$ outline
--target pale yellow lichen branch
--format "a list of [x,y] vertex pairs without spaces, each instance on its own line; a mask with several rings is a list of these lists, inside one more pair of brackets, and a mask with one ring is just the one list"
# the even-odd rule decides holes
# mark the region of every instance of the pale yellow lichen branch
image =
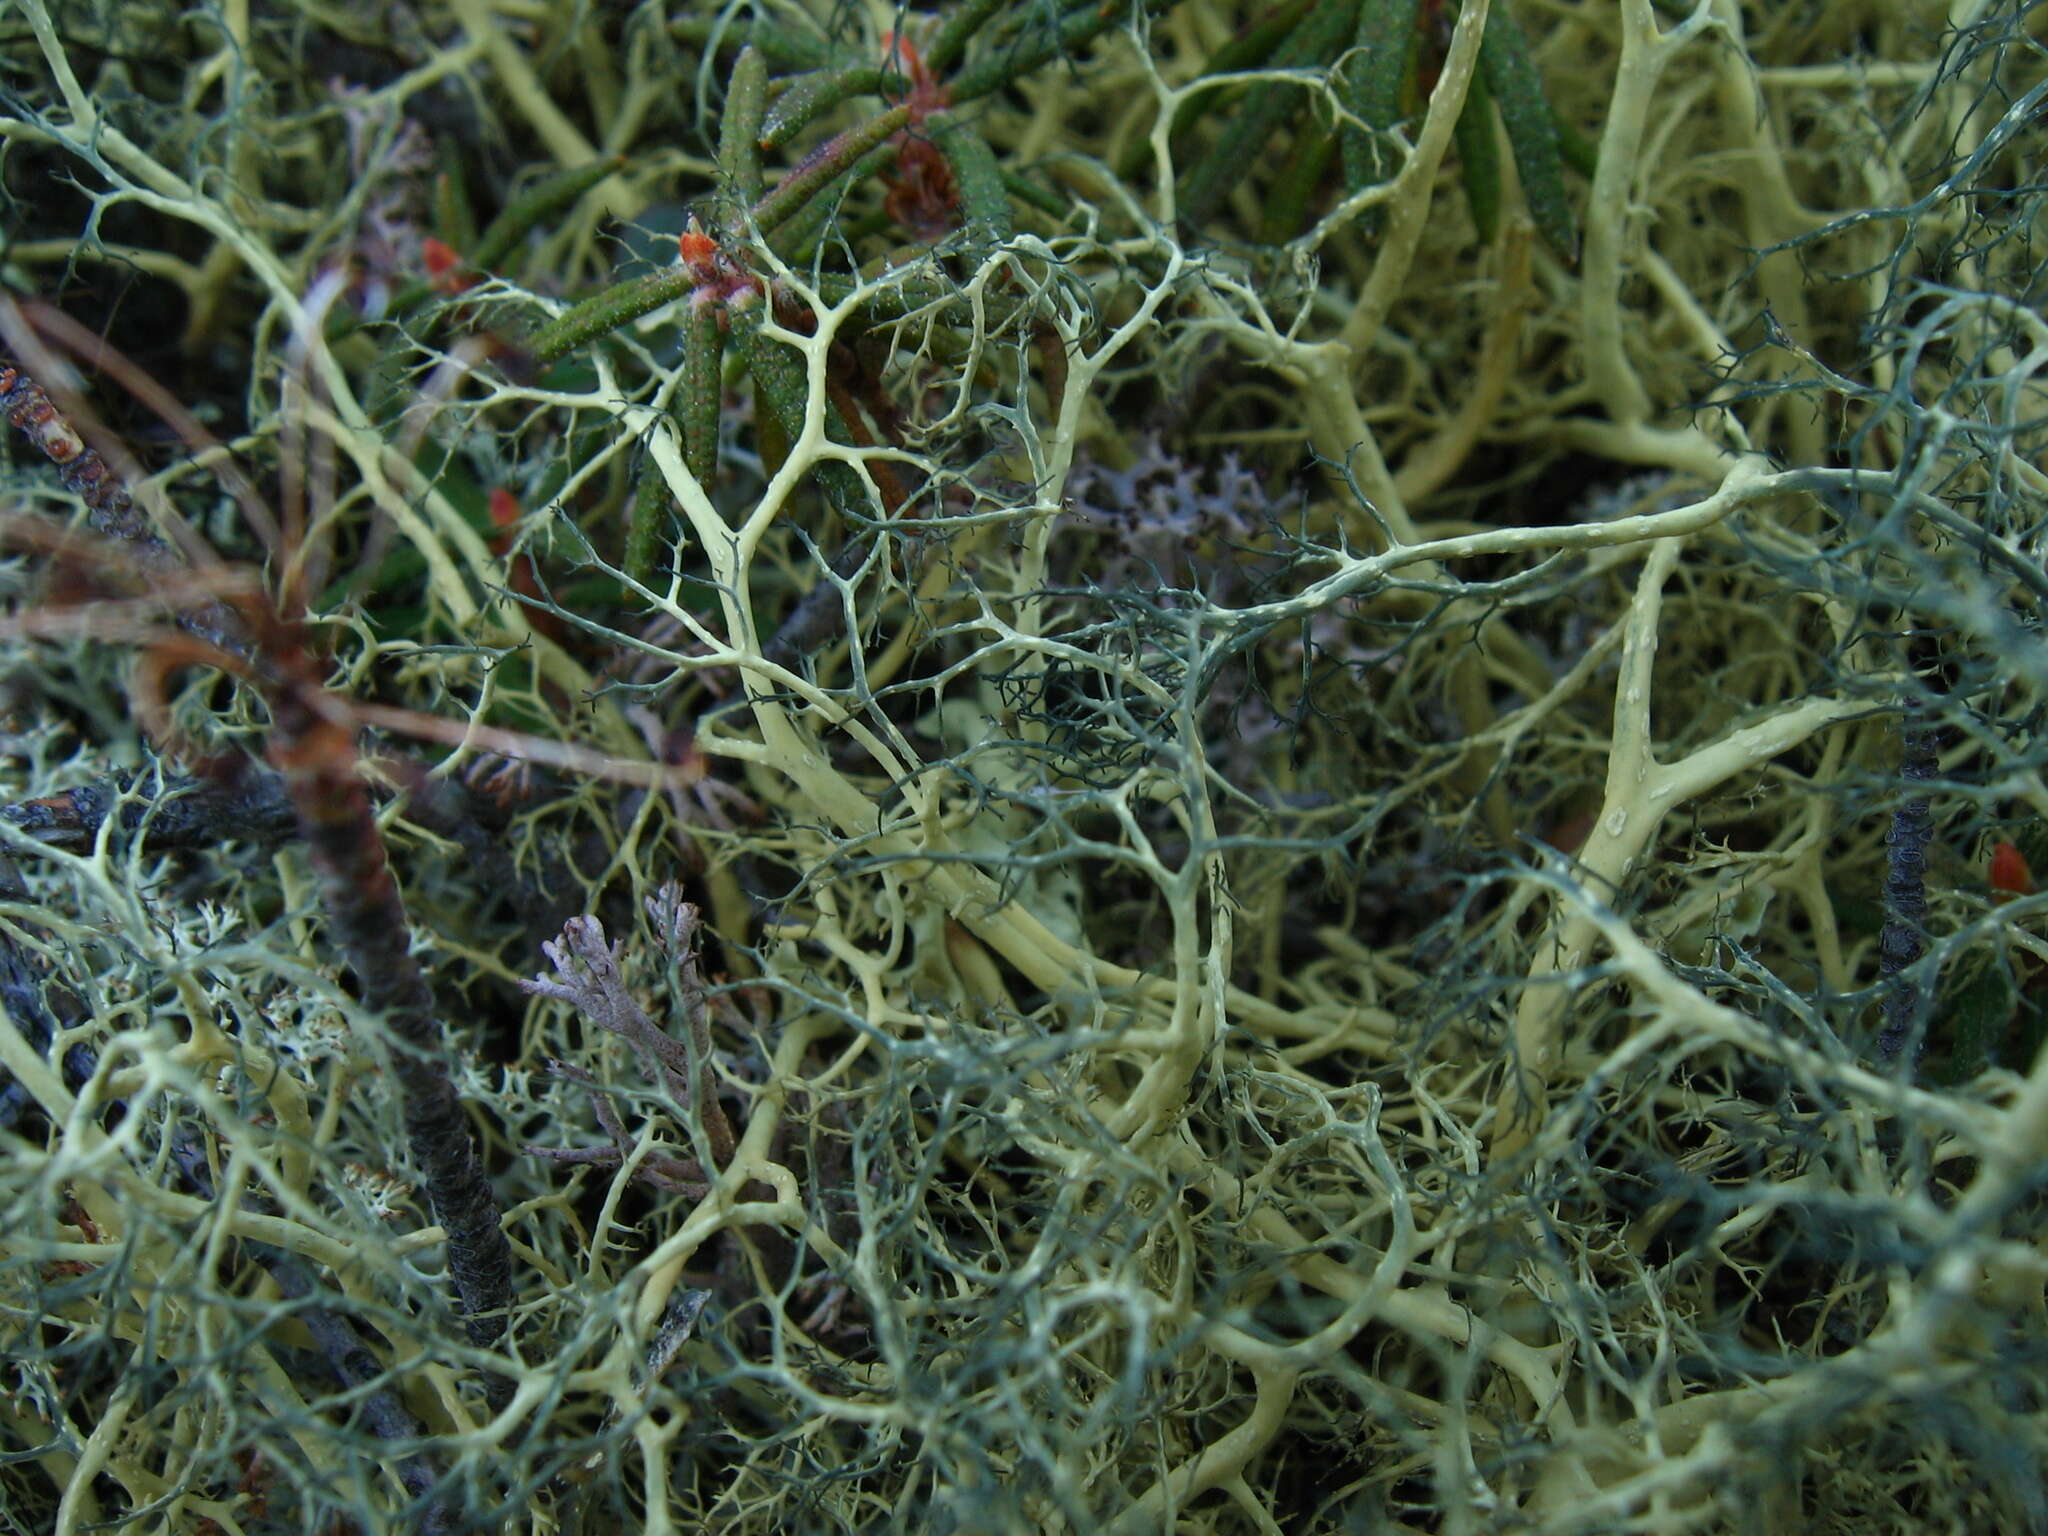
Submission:
[[[1671,539],[1654,544],[1631,603],[1616,694],[1605,790],[1595,823],[1578,854],[1577,872],[1587,888],[1609,899],[1623,888],[1671,810],[1742,773],[1754,770],[1832,724],[1869,711],[1864,700],[1817,697],[1729,733],[1675,762],[1658,763],[1652,736],[1654,662],[1660,632],[1663,591],[1683,552],[1683,540]],[[1517,1010],[1510,1062],[1494,1121],[1494,1154],[1507,1155],[1523,1146],[1547,1112],[1547,1087],[1561,1043],[1560,1033],[1573,1001],[1572,989],[1555,981],[1584,966],[1599,927],[1592,917],[1563,905],[1538,944]]]
[[1651,413],[1651,400],[1629,356],[1621,295],[1636,227],[1635,204],[1642,138],[1660,78],[1680,49],[1711,24],[1714,0],[1700,0],[1689,17],[1661,33],[1650,0],[1621,0],[1622,44],[1615,84],[1599,148],[1599,157],[1590,196],[1583,245],[1580,309],[1588,381],[1612,422],[1626,427],[1646,421]]
[[[1485,0],[1461,6],[1451,42],[1412,153],[1396,176],[1388,206],[1386,233],[1373,261],[1372,274],[1333,341],[1348,373],[1380,334],[1396,301],[1408,290],[1411,272],[1430,214],[1439,168],[1451,142],[1478,61],[1489,5]],[[1363,205],[1363,199],[1343,200],[1311,237],[1312,241],[1340,217],[1350,219]]]

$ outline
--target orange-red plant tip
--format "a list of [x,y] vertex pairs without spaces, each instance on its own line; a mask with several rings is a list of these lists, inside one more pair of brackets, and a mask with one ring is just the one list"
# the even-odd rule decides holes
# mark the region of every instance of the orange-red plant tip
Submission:
[[477,274],[463,272],[463,261],[459,252],[445,242],[430,236],[423,238],[421,244],[422,260],[433,288],[444,294],[452,296],[472,287],[478,280]]
[[880,55],[886,64],[899,60],[908,67],[906,72],[914,75],[922,71],[924,67],[920,53],[910,39],[893,30],[882,33],[879,42]]
[[1996,892],[2013,896],[2031,895],[2036,889],[2034,878],[2027,860],[2014,843],[2000,840],[1993,848],[1990,859],[1988,878],[1991,888]]
[[517,499],[508,489],[494,488],[489,495],[489,512],[493,525],[500,528],[508,527],[520,517],[520,507]]

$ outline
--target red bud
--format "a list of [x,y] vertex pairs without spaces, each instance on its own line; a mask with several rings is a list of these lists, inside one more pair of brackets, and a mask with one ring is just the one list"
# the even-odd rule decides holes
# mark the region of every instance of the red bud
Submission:
[[2029,864],[2018,848],[2011,841],[2000,841],[1992,849],[1989,868],[1989,883],[1994,891],[2009,895],[2022,896],[2034,893],[2036,886]]
[[678,250],[681,261],[695,272],[701,273],[709,268],[717,249],[715,241],[699,229],[693,221],[692,226],[678,236]]

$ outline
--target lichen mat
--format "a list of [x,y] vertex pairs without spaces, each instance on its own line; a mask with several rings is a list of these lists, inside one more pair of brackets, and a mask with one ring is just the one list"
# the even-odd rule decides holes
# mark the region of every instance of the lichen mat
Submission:
[[0,864],[0,1505],[23,1530],[651,1532],[1696,1532],[2041,1528],[2044,861],[2042,130],[2038,7],[1366,0],[947,5],[928,17],[831,6],[560,8],[433,0],[371,35],[327,9],[22,4],[5,57]]

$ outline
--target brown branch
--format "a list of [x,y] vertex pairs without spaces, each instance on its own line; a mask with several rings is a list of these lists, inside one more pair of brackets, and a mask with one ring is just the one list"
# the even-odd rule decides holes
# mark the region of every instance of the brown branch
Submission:
[[[134,503],[125,478],[100,451],[92,447],[42,386],[10,355],[0,351],[0,413],[56,466],[60,483],[86,506],[88,524],[98,533],[122,543],[145,572],[176,571],[185,565],[181,557],[152,530],[148,520]],[[179,623],[219,650],[238,655],[246,653],[246,640],[233,614],[215,600],[179,616]]]
[[271,847],[297,836],[297,818],[282,777],[251,763],[234,759],[218,773],[200,777],[164,777],[159,792],[147,798],[129,798],[137,780],[133,777],[77,786],[52,795],[0,806],[0,818],[56,850],[79,851],[92,847],[104,822],[118,812],[118,827],[140,837],[142,851],[155,853],[215,848],[233,840]]
[[[354,972],[365,1004],[383,1020],[398,1044],[392,1058],[407,1136],[436,1218],[447,1232],[450,1272],[473,1344],[487,1348],[504,1333],[511,1292],[511,1252],[500,1226],[498,1203],[476,1154],[465,1114],[449,1076],[443,1034],[428,982],[410,951],[410,928],[364,784],[356,772],[351,731],[343,710],[310,678],[302,676],[271,684],[271,761],[283,774],[309,850],[333,938]],[[509,1400],[510,1384],[493,1379],[492,1400]],[[272,646],[273,660],[291,646]]]
[[[411,931],[353,748],[362,714],[326,690],[297,625],[284,620],[259,588],[218,565],[202,547],[193,572],[150,528],[107,455],[123,452],[110,436],[94,428],[107,453],[96,450],[13,356],[47,359],[47,351],[16,305],[0,296],[0,332],[13,352],[0,355],[0,412],[56,464],[64,485],[84,503],[93,529],[125,545],[125,558],[70,543],[52,548],[67,574],[83,576],[88,588],[154,582],[154,598],[186,584],[216,594],[208,608],[191,608],[178,621],[189,632],[146,636],[138,671],[136,716],[163,744],[171,731],[164,684],[170,672],[192,664],[219,667],[256,687],[271,710],[269,753],[308,849],[333,938],[356,976],[363,1003],[389,1028],[405,1133],[436,1219],[447,1234],[450,1277],[472,1344],[487,1349],[506,1331],[512,1263],[496,1197],[484,1173],[449,1072],[445,1042],[429,984],[411,952]],[[58,828],[90,819],[73,794],[39,808],[43,820]],[[510,1381],[487,1376],[485,1393],[495,1409],[510,1401]],[[219,596],[230,596],[238,612],[222,607]]]

